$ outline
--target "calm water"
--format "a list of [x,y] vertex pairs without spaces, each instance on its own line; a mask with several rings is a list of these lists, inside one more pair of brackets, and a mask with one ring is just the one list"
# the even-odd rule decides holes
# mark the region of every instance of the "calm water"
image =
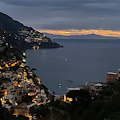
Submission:
[[[57,94],[62,94],[66,92],[68,86],[69,87],[75,87],[84,84],[87,82],[101,81],[105,82],[106,80],[106,72],[110,71],[115,72],[120,68],[120,40],[56,40],[56,43],[57,42],[64,46],[64,48],[54,49],[48,49],[32,50],[28,50],[26,51],[27,61],[27,65],[29,65],[32,69],[33,67],[37,69],[36,73],[40,78],[43,84],[45,84],[50,90],[55,92]],[[62,84],[62,88],[59,88],[58,84]],[[69,83],[68,79],[69,80],[73,80],[73,82]]]

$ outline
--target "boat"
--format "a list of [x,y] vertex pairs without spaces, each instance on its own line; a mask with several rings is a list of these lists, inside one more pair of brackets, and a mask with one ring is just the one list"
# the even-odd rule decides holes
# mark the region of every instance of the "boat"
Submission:
[[62,87],[62,84],[59,84],[59,87]]
[[74,81],[72,80],[67,80],[69,83]]

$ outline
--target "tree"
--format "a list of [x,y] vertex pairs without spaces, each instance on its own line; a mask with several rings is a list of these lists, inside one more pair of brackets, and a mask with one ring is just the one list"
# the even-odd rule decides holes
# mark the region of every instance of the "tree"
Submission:
[[80,89],[79,94],[77,99],[80,104],[84,107],[86,107],[84,108],[88,107],[88,105],[89,105],[91,101],[91,97],[89,92],[86,90],[81,90]]
[[34,71],[38,70],[35,68],[30,69],[33,71]]
[[66,96],[72,98],[73,99],[73,103],[77,102],[77,104],[78,102],[81,106],[86,107],[90,104],[91,100],[91,97],[88,91],[86,90],[78,90],[76,91],[72,91],[68,92]]
[[4,109],[3,109],[0,101],[0,120],[4,120]]
[[49,119],[50,111],[48,108],[42,105],[43,106],[38,107],[40,108],[36,110],[36,117],[41,120],[48,120]]
[[22,97],[22,101],[27,103],[32,101],[32,97],[27,95],[26,95]]
[[120,120],[120,112],[118,111],[119,112],[115,112],[108,117],[109,119],[110,120]]

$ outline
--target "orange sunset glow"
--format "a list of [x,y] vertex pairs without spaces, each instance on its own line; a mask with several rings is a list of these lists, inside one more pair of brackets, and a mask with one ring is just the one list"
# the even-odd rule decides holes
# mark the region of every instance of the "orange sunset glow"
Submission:
[[95,34],[104,36],[119,37],[120,37],[120,31],[105,30],[96,30],[98,29],[94,30],[93,29],[87,30],[84,29],[80,30],[73,29],[65,30],[47,30],[41,29],[43,30],[37,30],[41,32],[41,31],[44,32],[51,34],[60,35],[68,36],[73,35],[82,35]]

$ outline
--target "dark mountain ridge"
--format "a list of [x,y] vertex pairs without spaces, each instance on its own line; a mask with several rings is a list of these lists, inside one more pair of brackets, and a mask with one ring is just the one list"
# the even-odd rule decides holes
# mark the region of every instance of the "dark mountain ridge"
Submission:
[[44,48],[57,48],[62,47],[54,41],[44,35],[44,34],[37,31],[30,27],[25,26],[21,23],[17,21],[12,19],[12,18],[5,14],[0,12],[0,39],[5,41],[9,43],[12,46],[16,48],[18,48],[24,51],[25,50],[31,48],[37,49]]
[[0,12],[0,30],[10,31],[13,32],[17,32],[20,28],[25,27],[22,23],[19,22],[12,19],[12,18],[5,14]]

